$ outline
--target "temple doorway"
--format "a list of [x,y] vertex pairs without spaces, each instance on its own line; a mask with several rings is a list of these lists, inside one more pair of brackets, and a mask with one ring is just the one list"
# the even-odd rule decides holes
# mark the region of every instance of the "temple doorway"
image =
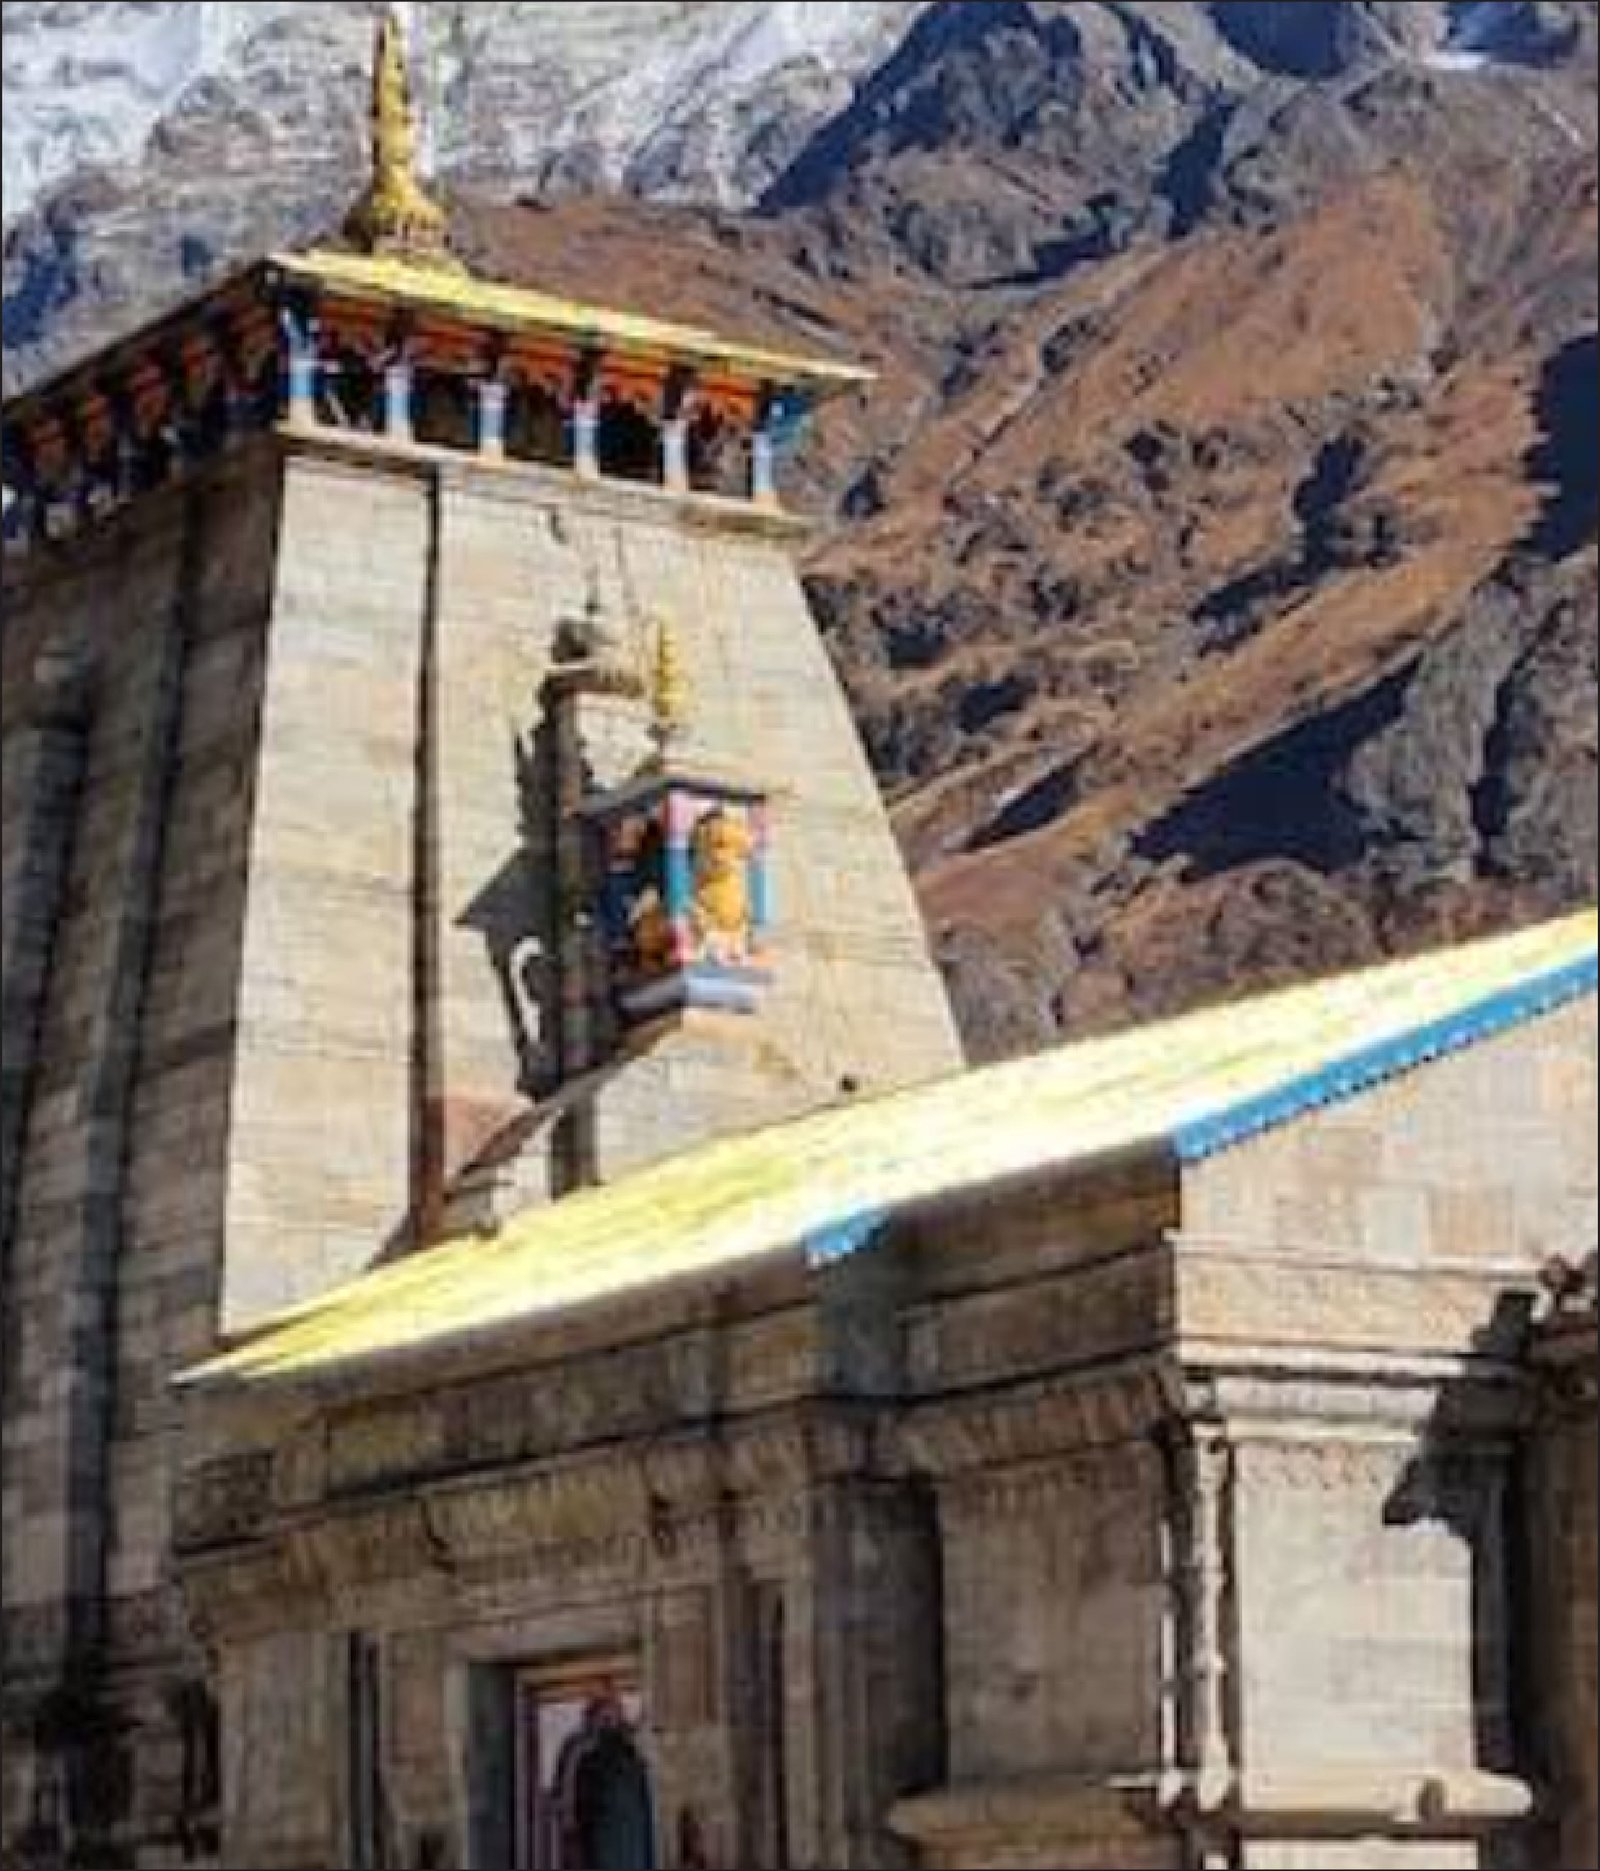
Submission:
[[534,1673],[518,1677],[516,1693],[517,1871],[655,1871],[657,1830],[651,1774],[640,1740],[641,1710],[638,1695],[609,1683],[588,1688]]

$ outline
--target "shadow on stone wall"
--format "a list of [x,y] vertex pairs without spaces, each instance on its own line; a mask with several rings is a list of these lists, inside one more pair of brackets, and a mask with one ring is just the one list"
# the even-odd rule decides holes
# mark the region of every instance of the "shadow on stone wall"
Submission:
[[[1552,1764],[1542,1756],[1538,1710],[1548,1688],[1538,1680],[1533,1630],[1537,1590],[1530,1567],[1539,1513],[1527,1472],[1539,1381],[1530,1357],[1540,1312],[1540,1296],[1534,1290],[1505,1292],[1472,1342],[1473,1372],[1443,1386],[1419,1450],[1386,1505],[1385,1524],[1396,1529],[1433,1525],[1448,1529],[1472,1555],[1472,1662],[1477,1772],[1528,1782],[1542,1795],[1553,1785]],[[1558,1861],[1547,1835],[1555,1820],[1541,1809],[1533,1829],[1505,1826],[1483,1859],[1490,1871],[1552,1871]]]

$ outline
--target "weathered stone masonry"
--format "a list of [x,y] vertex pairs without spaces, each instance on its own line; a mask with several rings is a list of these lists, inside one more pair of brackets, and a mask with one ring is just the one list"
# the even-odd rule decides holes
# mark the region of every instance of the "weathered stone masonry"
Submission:
[[[777,800],[776,888],[785,905],[778,985],[758,1035],[690,1021],[615,1059],[578,1101],[608,1175],[710,1134],[835,1098],[842,1084],[890,1086],[947,1070],[957,1046],[887,826],[790,564],[795,523],[757,508],[357,436],[285,431],[255,435],[7,567],[6,895],[6,1594],[8,1833],[63,1823],[173,1841],[184,1800],[184,1743],[146,1744],[187,1710],[190,1796],[206,1744],[201,1678],[170,1592],[171,1377],[233,1331],[409,1247],[441,1223],[452,1185],[502,1132],[518,1137],[553,1076],[540,1047],[560,1028],[567,986],[552,972],[522,1001],[511,971],[519,941],[559,942],[554,775],[541,753],[558,641],[597,604],[638,637],[654,614],[672,616],[696,690],[696,741],[722,760],[804,777]],[[498,1170],[527,1201],[557,1193],[560,1140],[537,1129]],[[119,1735],[84,1751],[102,1706],[137,1723],[140,1767],[128,1785]],[[35,1729],[72,1737],[43,1782],[25,1767]],[[624,746],[643,747],[643,719],[623,713]]]
[[[142,1700],[148,1671],[177,1686],[195,1666],[178,1637],[166,1553],[172,1370],[214,1342],[251,771],[277,526],[272,464],[260,454],[163,494],[71,556],[50,554],[8,581],[4,664],[8,757],[3,835],[21,887],[6,892],[8,1156],[5,1183],[5,1633],[8,1763],[34,1724],[73,1740],[50,1800],[99,1805],[125,1793],[92,1740],[108,1675],[127,1674],[126,1693]],[[158,1698],[140,1714],[160,1732],[171,1718]]]
[[[218,1392],[203,1402],[181,1538],[196,1615],[221,1652],[227,1726],[280,1750],[229,1781],[226,1835],[253,1864],[296,1866],[351,1847],[350,1780],[329,1747],[344,1717],[302,1684],[333,1677],[353,1632],[380,1658],[380,1800],[400,1862],[509,1863],[496,1687],[512,1669],[609,1656],[637,1674],[666,1865],[1029,1867],[1526,1867],[1581,1871],[1595,1782],[1590,1759],[1592,1592],[1575,1574],[1593,1525],[1593,1486],[1580,1480],[1571,1391],[1540,1376],[1545,1359],[1593,1374],[1592,1320],[1535,1328],[1549,1253],[1582,1235],[1594,1186],[1593,1003],[1587,1003],[1186,1168],[1160,1156],[946,1201],[824,1273],[794,1255],[712,1286],[660,1289],[583,1314],[321,1380]],[[1531,1461],[1536,1512],[1517,1506],[1518,1470]],[[1542,1582],[1520,1575],[1526,1537]]]

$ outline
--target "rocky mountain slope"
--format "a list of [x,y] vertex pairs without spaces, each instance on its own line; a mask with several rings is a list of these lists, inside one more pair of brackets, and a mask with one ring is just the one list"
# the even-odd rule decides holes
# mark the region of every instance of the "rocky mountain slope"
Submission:
[[[878,392],[826,421],[801,464],[813,503],[836,516],[812,553],[812,586],[883,775],[976,1051],[992,1053],[1572,904],[1596,892],[1596,415],[1595,9],[1590,4],[1244,3],[977,0],[902,10],[893,35],[856,68],[853,102],[817,115],[763,182],[756,212],[574,199],[496,208],[506,180],[463,173],[461,238],[485,268],[869,357],[883,372]],[[99,294],[148,291],[123,264],[154,210],[138,187],[104,213],[70,187],[14,230],[9,275],[58,213],[83,257],[71,303],[36,320],[48,342],[75,342],[117,316]],[[151,157],[185,175],[184,228],[217,193],[174,146]]]

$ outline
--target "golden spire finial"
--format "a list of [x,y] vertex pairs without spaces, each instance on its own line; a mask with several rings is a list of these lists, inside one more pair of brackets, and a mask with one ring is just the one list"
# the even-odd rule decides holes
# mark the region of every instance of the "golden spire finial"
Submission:
[[651,687],[653,715],[653,736],[660,759],[664,760],[687,728],[693,700],[692,691],[677,631],[669,619],[659,624],[656,636]]
[[350,217],[347,232],[369,252],[432,265],[457,266],[448,251],[448,219],[444,210],[424,189],[418,173],[418,138],[405,30],[395,7],[386,4],[381,10],[377,31],[370,121],[372,172],[370,185]]

